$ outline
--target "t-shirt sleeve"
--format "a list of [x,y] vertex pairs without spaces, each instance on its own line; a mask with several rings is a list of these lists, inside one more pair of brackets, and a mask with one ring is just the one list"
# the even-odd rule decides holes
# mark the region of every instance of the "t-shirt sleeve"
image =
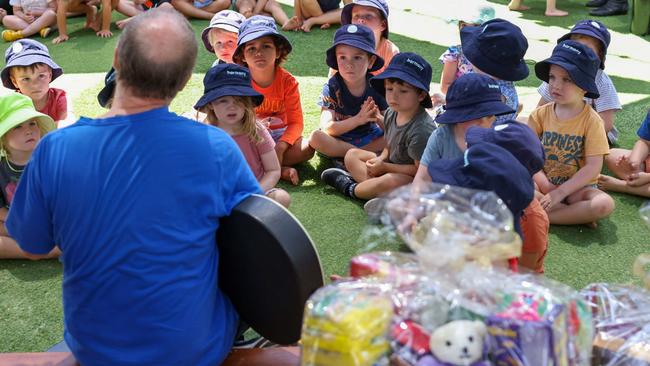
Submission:
[[549,91],[549,87],[548,83],[544,82],[542,82],[542,84],[537,88],[538,92],[542,98],[548,102],[552,101],[552,98]]
[[336,99],[334,91],[332,89],[332,80],[331,80],[324,84],[320,95],[317,104],[318,105],[323,108],[328,109],[335,110]]
[[48,166],[45,159],[47,140],[43,139],[39,144],[33,154],[30,162],[26,167],[22,175],[12,202],[6,224],[8,232],[16,241],[23,251],[34,254],[47,254],[55,247],[52,217],[43,190],[44,184],[43,179],[48,176],[40,171]]
[[637,135],[642,139],[650,141],[650,110],[649,110],[644,120],[639,128],[637,132]]
[[282,136],[279,141],[283,141],[291,145],[302,135],[304,124],[298,84],[297,80],[290,74],[286,73],[284,77],[284,94],[285,92],[284,100],[287,118],[287,128],[285,132]]
[[541,137],[543,130],[541,120],[541,107],[536,109],[530,114],[527,124],[535,134],[539,137]]
[[257,130],[258,135],[262,138],[262,141],[257,144],[257,149],[260,154],[261,155],[274,150],[275,143],[267,128],[258,123]]
[[427,118],[421,121],[418,121],[419,125],[413,132],[414,132],[409,141],[409,145],[407,151],[409,157],[415,161],[421,161],[423,153],[427,145],[429,138],[432,134],[433,128],[433,122],[430,116],[425,112]]
[[598,76],[596,80],[598,89],[600,96],[596,99],[593,102],[595,110],[600,113],[601,112],[609,110],[618,110],[622,109],[621,103],[614,85],[608,75],[601,71]]
[[439,61],[444,64],[444,63],[453,62],[457,62],[460,53],[458,47],[456,46],[451,46],[439,57]]
[[66,92],[63,90],[58,89],[56,94],[55,113],[55,117],[56,115],[55,121],[63,120],[65,115],[68,111],[67,100]]
[[21,0],[10,0],[9,3],[11,6],[20,7],[22,6],[22,4]]
[[427,141],[424,151],[420,160],[420,165],[428,166],[432,161],[441,159],[441,156],[439,148],[439,144],[440,136],[442,128],[438,128],[432,132]]
[[585,157],[600,155],[605,155],[609,153],[609,147],[607,137],[604,129],[602,119],[595,113],[590,115],[585,134]]

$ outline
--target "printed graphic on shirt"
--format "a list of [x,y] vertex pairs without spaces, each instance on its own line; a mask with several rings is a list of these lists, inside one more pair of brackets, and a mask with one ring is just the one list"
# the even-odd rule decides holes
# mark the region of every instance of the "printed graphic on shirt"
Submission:
[[561,134],[551,131],[544,131],[541,140],[545,151],[546,157],[544,169],[550,181],[555,185],[560,185],[567,181],[579,169],[584,149],[584,136],[565,134]]

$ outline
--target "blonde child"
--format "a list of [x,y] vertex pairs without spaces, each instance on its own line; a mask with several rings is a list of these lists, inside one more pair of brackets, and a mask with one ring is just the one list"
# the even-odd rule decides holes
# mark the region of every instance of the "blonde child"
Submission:
[[398,187],[411,183],[415,174],[428,139],[434,128],[433,121],[424,108],[431,108],[431,101],[428,93],[432,75],[431,66],[419,55],[412,53],[401,53],[395,56],[384,72],[371,80],[374,89],[385,95],[389,107],[385,114],[386,146],[379,155],[374,152],[356,148],[350,149],[345,156],[345,166],[349,173],[337,168],[331,168],[324,171],[321,176],[323,181],[349,197],[369,200],[386,193]]
[[[340,0],[294,0],[294,15],[287,24],[282,27],[283,30],[298,30],[306,32],[310,32],[312,26],[321,25],[321,29],[327,29],[333,24],[339,24],[341,21],[341,10],[339,7]],[[342,0],[345,5],[350,4],[353,0]]]
[[[570,13],[557,9],[556,4],[556,0],[546,0],[546,6],[545,15],[550,16],[559,17],[566,16]],[[530,9],[530,7],[523,5],[523,0],[511,0],[508,5],[508,9],[512,11],[525,11]]]
[[225,130],[234,139],[245,157],[248,164],[266,195],[286,207],[290,205],[290,195],[285,191],[275,187],[280,178],[280,164],[274,150],[275,143],[266,128],[256,121],[254,108],[262,103],[264,96],[252,89],[249,71],[241,66],[233,64],[221,64],[211,68],[206,74],[204,80],[204,94],[193,108],[207,114],[207,123]]
[[597,180],[603,164],[603,157],[609,153],[607,140],[600,116],[584,101],[584,97],[598,98],[598,91],[595,81],[596,74],[600,64],[600,59],[589,47],[571,40],[561,42],[555,47],[551,57],[535,65],[535,71],[538,78],[548,83],[553,101],[532,111],[527,123],[540,138],[545,149],[546,158],[543,170],[534,175],[534,179],[538,190],[536,194],[542,206],[548,213],[550,223],[564,225],[587,224],[593,227],[597,226],[597,221],[608,216],[614,210],[614,202],[610,196],[596,187]]
[[232,57],[237,45],[238,34],[240,26],[245,20],[244,16],[235,11],[229,10],[223,10],[214,15],[210,22],[209,26],[204,29],[201,36],[204,45],[207,51],[216,55],[216,59],[212,66],[222,63],[233,63]]
[[383,67],[384,60],[376,54],[374,48],[374,36],[371,29],[362,25],[345,25],[336,31],[333,44],[326,52],[326,64],[338,71],[323,88],[320,99],[321,113],[320,129],[312,132],[309,143],[315,150],[331,158],[343,158],[350,149],[357,148],[373,152],[378,152],[384,150],[385,144],[381,113],[388,107],[383,96],[370,86],[371,72]]
[[9,4],[13,6],[13,15],[7,15],[2,19],[2,23],[6,29],[2,33],[2,37],[5,42],[10,42],[30,36],[38,33],[42,38],[46,38],[49,34],[52,26],[56,23],[56,0],[11,0]]
[[37,111],[49,115],[57,124],[68,118],[68,112],[66,94],[64,90],[50,87],[50,83],[64,73],[61,68],[51,59],[47,47],[41,43],[30,39],[23,39],[13,43],[5,52],[5,58],[6,64],[0,73],[1,78],[4,86],[10,89],[15,90],[31,98]]
[[[607,51],[611,38],[609,31],[603,23],[595,20],[581,20],[572,28],[570,32],[558,39],[558,43],[568,39],[581,43],[592,49],[601,58],[600,67],[596,75],[596,84],[598,89],[599,97],[594,99],[586,98],[586,102],[597,112],[603,120],[606,133],[610,145],[616,144],[618,139],[618,131],[614,125],[615,113],[623,108],[622,107],[616,89],[612,81],[604,70]],[[543,82],[537,90],[541,96],[538,107],[543,105],[551,101],[548,84]]]
[[[379,75],[390,62],[393,56],[400,52],[398,47],[394,43],[389,40],[389,26],[388,22],[389,12],[389,7],[385,0],[356,0],[344,6],[341,15],[341,24],[345,25],[349,24],[362,25],[369,27],[373,31],[375,42],[375,53],[384,60],[384,66],[371,72],[374,75]],[[334,74],[330,69],[330,77]]]
[[605,190],[630,194],[646,197],[650,197],[650,109],[644,121],[642,123],[637,132],[639,139],[635,144],[632,150],[620,149],[611,149],[610,153],[605,159],[605,163],[608,169],[614,173],[615,177],[600,174],[598,182],[600,187]]
[[238,40],[238,45],[233,55],[233,61],[248,68],[251,74],[253,88],[264,96],[264,102],[255,109],[258,120],[267,126],[271,135],[276,143],[275,150],[282,167],[281,178],[295,185],[299,182],[298,172],[292,166],[310,159],[313,155],[314,151],[302,136],[304,125],[298,82],[293,76],[281,66],[293,48],[287,39],[277,31],[275,23],[272,18],[264,16],[253,16],[241,24]]
[[265,15],[270,14],[276,22],[282,26],[283,28],[288,26],[289,22],[289,18],[280,5],[276,0],[236,0],[236,4],[235,6],[236,10],[247,18],[257,15]]
[[[1,190],[0,195],[0,258],[28,259],[19,247],[14,239],[9,236],[5,226],[5,222],[12,199],[22,173],[30,159],[33,151],[43,135],[55,129],[54,121],[48,116],[36,111],[29,97],[18,93],[11,93],[0,98],[0,186]],[[56,247],[49,253],[49,257],[56,257],[61,253]]]

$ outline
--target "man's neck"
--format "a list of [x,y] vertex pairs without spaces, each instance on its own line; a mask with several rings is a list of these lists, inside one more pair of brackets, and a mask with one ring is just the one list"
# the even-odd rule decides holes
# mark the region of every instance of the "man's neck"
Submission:
[[144,112],[170,105],[171,99],[167,100],[154,98],[145,98],[133,95],[128,88],[124,88],[119,86],[116,86],[115,92],[110,110],[100,118],[106,118],[121,115],[130,115]]

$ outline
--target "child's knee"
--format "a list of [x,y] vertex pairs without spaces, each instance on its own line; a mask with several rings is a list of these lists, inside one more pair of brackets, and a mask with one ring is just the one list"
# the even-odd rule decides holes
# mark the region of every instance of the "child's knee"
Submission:
[[321,149],[326,143],[326,142],[330,136],[321,130],[319,129],[312,132],[309,138],[309,145],[313,148],[317,150]]
[[595,214],[600,218],[604,218],[610,215],[614,211],[615,207],[615,202],[611,196],[603,192],[592,199],[592,208]]
[[365,150],[357,149],[358,148],[355,148],[348,150],[346,154],[345,153],[344,161],[346,165],[351,162],[360,160],[364,160],[361,157],[367,153]]
[[291,198],[289,194],[289,193],[282,189],[276,188],[272,190],[272,191],[268,193],[268,197],[274,200],[283,206],[283,207],[288,208],[291,202]]

